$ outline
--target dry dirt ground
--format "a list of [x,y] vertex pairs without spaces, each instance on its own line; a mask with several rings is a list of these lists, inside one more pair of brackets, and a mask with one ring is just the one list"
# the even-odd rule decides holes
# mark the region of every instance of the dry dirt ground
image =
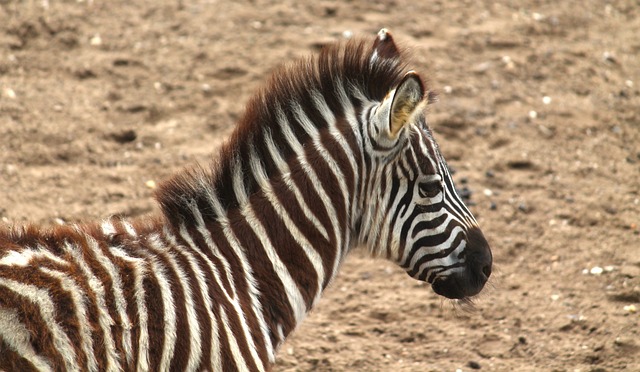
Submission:
[[440,92],[439,102],[432,107],[431,122],[442,149],[456,171],[457,184],[471,192],[472,208],[493,248],[496,269],[489,286],[470,310],[443,299],[390,263],[370,260],[361,253],[353,253],[317,308],[280,351],[277,371],[578,371],[640,371],[640,3],[636,1],[409,1],[236,1],[0,0],[0,217],[4,223],[36,222],[46,224],[99,218],[114,214],[137,216],[155,211],[152,185],[189,163],[206,161],[230,132],[248,97],[278,64],[315,51],[324,43],[358,34],[372,35],[385,26],[415,54],[413,68],[430,77],[432,87]]

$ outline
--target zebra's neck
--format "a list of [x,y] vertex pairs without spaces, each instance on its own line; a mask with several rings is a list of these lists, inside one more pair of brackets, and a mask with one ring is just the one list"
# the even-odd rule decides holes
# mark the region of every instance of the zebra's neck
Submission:
[[343,48],[326,49],[312,64],[304,61],[275,73],[268,85],[249,101],[246,111],[211,169],[193,168],[176,176],[161,186],[157,195],[167,221],[168,228],[180,244],[206,250],[220,261],[216,266],[247,310],[264,334],[264,345],[276,348],[305,316],[337,273],[340,263],[359,236],[363,209],[372,193],[370,182],[372,162],[364,148],[368,129],[366,117],[375,103],[382,100],[402,75],[400,59],[390,58],[381,64],[371,63],[379,58],[362,43],[355,42]]
[[[225,288],[227,299],[247,308],[244,313],[251,314],[256,326],[265,333],[258,337],[267,349],[275,350],[319,299],[322,292],[336,275],[340,264],[352,245],[352,236],[358,211],[354,198],[358,195],[361,157],[354,149],[359,148],[359,140],[350,123],[354,118],[336,117],[322,109],[324,123],[313,123],[297,105],[293,104],[292,114],[279,113],[276,117],[284,134],[276,138],[272,131],[264,131],[261,136],[249,136],[235,143],[247,149],[233,151],[227,147],[222,153],[230,156],[221,160],[213,174],[201,169],[191,170],[174,178],[161,187],[158,197],[165,210],[166,224],[162,233],[166,240],[211,256],[212,265],[219,273],[220,288]],[[305,130],[306,136],[294,136],[293,131]],[[174,208],[167,214],[167,206]],[[292,151],[288,155],[282,148]]]

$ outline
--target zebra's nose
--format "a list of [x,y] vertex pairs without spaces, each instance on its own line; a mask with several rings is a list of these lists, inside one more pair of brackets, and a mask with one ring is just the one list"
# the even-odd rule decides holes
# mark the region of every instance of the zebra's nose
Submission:
[[479,293],[483,288],[491,274],[492,268],[492,255],[488,243],[479,229],[470,229],[467,234],[467,246],[465,250],[466,263],[464,270],[450,274],[446,277],[437,279],[433,282],[432,287],[437,294],[453,299],[460,299],[473,296]]

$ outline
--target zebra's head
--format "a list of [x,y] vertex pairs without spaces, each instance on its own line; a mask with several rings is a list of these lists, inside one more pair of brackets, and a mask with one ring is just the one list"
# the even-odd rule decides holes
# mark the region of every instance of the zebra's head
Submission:
[[447,165],[426,122],[426,105],[430,99],[419,76],[410,70],[396,87],[380,102],[373,103],[365,113],[367,126],[365,145],[372,156],[369,187],[365,197],[363,225],[368,226],[361,237],[374,252],[397,262],[413,278],[431,283],[435,292],[448,298],[459,299],[470,297],[480,292],[491,273],[492,255],[488,244],[474,218],[457,193]]

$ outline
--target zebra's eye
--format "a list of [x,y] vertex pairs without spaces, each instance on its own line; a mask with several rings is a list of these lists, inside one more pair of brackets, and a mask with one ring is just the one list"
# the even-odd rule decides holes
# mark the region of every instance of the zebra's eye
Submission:
[[429,182],[422,182],[418,184],[418,192],[421,198],[433,198],[439,194],[442,190],[441,182],[437,181],[431,181]]

